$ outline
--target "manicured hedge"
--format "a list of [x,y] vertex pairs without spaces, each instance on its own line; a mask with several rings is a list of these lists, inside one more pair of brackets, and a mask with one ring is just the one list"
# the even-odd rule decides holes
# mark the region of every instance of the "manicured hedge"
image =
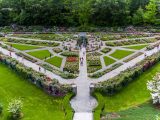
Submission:
[[59,84],[57,80],[56,79],[52,79],[48,77],[43,74],[33,70],[34,69],[25,66],[21,63],[20,63],[16,60],[8,56],[4,55],[1,52],[0,54],[0,63],[6,64],[8,66],[12,69],[16,71],[17,73],[31,82],[37,86],[42,89],[49,94],[55,96],[63,96],[65,95],[72,90],[70,85],[63,85]]
[[110,95],[115,93],[121,90],[121,89],[132,81],[139,76],[145,71],[152,67],[152,66],[160,61],[160,53],[156,53],[151,56],[147,57],[142,61],[138,63],[133,67],[132,68],[128,68],[128,69],[122,72],[118,75],[111,79],[107,80],[103,82],[98,82],[100,83],[95,84],[95,92],[100,92],[104,94]]

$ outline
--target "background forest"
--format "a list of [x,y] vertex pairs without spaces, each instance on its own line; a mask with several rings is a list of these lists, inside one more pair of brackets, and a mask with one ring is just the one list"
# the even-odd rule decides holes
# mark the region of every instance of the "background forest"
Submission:
[[32,25],[55,26],[64,26],[66,27],[71,26],[75,27],[80,26],[84,27],[85,26],[114,26],[137,25],[160,25],[160,0],[0,0],[0,26],[4,26],[12,24],[25,25]]

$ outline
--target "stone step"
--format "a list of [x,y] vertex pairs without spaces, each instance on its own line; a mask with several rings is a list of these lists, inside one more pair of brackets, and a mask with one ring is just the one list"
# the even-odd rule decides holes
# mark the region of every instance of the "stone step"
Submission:
[[73,120],[93,120],[93,113],[89,112],[90,113],[86,112],[76,112],[74,115]]

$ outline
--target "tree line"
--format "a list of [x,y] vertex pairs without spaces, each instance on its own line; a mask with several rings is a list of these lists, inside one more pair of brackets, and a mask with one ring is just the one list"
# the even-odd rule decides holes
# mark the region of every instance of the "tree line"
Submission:
[[137,25],[160,25],[160,4],[159,0],[0,0],[0,26],[4,26],[12,24],[25,25],[32,25],[55,26],[64,26],[66,27],[71,26],[75,27],[79,26],[83,27],[88,26],[114,26]]

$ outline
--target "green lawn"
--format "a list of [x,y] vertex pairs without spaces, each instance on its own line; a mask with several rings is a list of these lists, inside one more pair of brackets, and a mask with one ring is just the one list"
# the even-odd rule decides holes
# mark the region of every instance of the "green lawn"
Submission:
[[113,53],[109,55],[117,59],[121,59],[128,56],[129,55],[135,52],[123,50],[117,50]]
[[[71,110],[70,106],[66,106],[66,104],[64,107],[64,99],[62,98],[58,98],[52,97],[48,95],[40,89],[38,88],[34,85],[30,83],[26,80],[22,78],[4,65],[0,64],[0,88],[0,101],[3,105],[4,106],[4,110],[2,115],[0,115],[0,120],[10,120],[6,117],[8,117],[7,107],[10,100],[14,98],[21,98],[23,102],[23,110],[24,116],[22,120],[66,120],[65,118],[65,112],[61,109],[65,108],[69,111]],[[66,100],[65,102],[67,102],[67,105],[69,105],[69,101]],[[70,114],[69,113],[70,117],[72,116],[71,112]],[[65,98],[70,96],[67,95]],[[70,120],[69,117],[67,120]]]
[[47,50],[40,50],[38,51],[30,52],[26,52],[30,55],[33,56],[42,60],[46,58],[44,57],[49,57],[51,53]]
[[29,50],[41,48],[38,46],[33,46],[20,44],[16,44],[6,43],[9,45],[13,45],[11,46],[19,50]]
[[141,45],[133,46],[123,47],[125,48],[137,50],[140,50],[148,46],[147,44],[145,45]]
[[137,106],[124,111],[117,112],[116,114],[120,116],[120,118],[113,119],[116,120],[157,120],[155,119],[157,115],[160,115],[160,110],[156,108],[150,103],[148,102],[144,104],[137,107]]
[[105,56],[104,57],[105,65],[107,66],[117,61],[115,61],[115,60],[109,57]]
[[[146,85],[147,81],[152,80],[153,76],[155,76],[157,72],[160,72],[160,63],[159,63],[152,68],[146,72],[144,73],[134,81],[127,86],[125,87],[118,93],[113,96],[103,96],[103,100],[102,99],[100,100],[105,102],[105,107],[104,111],[107,112],[114,112],[127,109],[133,107],[134,107],[143,103],[151,99],[151,97]],[[98,92],[97,94],[96,92],[97,96],[101,96]]]
[[63,58],[56,56],[52,58],[45,61],[59,68],[61,67],[62,62]]

